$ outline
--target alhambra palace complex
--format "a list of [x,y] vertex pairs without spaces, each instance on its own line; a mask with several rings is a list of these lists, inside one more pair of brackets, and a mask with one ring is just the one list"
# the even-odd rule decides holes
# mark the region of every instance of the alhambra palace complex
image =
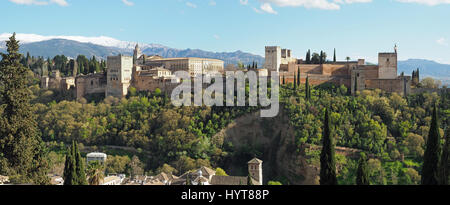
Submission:
[[[154,91],[158,88],[163,92],[167,93],[174,89],[178,84],[171,81],[181,82],[172,74],[177,71],[188,71],[191,77],[211,72],[224,73],[224,61],[213,59],[188,57],[184,58],[165,58],[158,56],[147,56],[142,54],[137,44],[133,56],[107,56],[107,72],[87,75],[79,75],[75,77],[61,77],[58,71],[52,72],[51,76],[42,78],[41,83],[42,88],[69,90],[75,89],[77,99],[81,99],[87,95],[98,94],[120,98],[126,96],[130,87],[134,87],[138,91]],[[282,49],[277,46],[266,46],[265,51],[265,64],[263,69],[257,69],[258,75],[268,76],[273,71],[279,72],[281,83],[283,78],[286,83],[294,82],[294,78],[300,70],[300,82],[305,84],[307,77],[310,84],[317,85],[324,83],[333,83],[337,85],[344,85],[351,90],[352,94],[365,89],[379,89],[389,92],[396,92],[403,95],[411,93],[411,76],[397,76],[397,46],[392,53],[378,53],[378,65],[366,65],[365,60],[338,62],[327,62],[323,64],[307,64],[301,59],[293,58],[289,49]]]

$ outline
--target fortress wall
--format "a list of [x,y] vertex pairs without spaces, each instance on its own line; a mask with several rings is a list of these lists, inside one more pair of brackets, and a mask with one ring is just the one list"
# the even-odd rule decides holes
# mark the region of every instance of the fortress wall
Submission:
[[350,75],[349,70],[347,65],[343,64],[339,65],[340,64],[323,64],[322,66],[324,76],[325,75]]
[[305,75],[306,74],[322,74],[322,67],[321,65],[307,64],[297,64],[295,68],[294,68],[296,73],[297,72],[299,67],[300,69],[300,73]]
[[106,76],[103,74],[95,74],[97,75],[84,76],[80,76],[76,78],[76,93],[77,99],[83,98],[84,96],[88,94],[101,93],[105,93],[107,84],[106,81]]
[[366,79],[365,81],[366,89],[379,89],[383,90],[387,92],[396,92],[400,94],[404,94],[405,89],[404,85],[404,81],[402,78],[399,78],[395,79]]
[[378,66],[374,65],[369,65],[371,66],[365,66],[363,67],[364,71],[365,78],[368,79],[378,79],[378,74],[379,74],[378,70]]

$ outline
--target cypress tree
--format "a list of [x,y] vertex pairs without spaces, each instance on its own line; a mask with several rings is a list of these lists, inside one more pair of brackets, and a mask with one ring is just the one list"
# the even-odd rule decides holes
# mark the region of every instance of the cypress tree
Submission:
[[297,90],[297,80],[295,74],[294,75],[294,90]]
[[310,64],[311,62],[311,54],[309,48],[306,55],[306,64]]
[[447,128],[445,134],[445,143],[443,148],[443,152],[442,152],[440,169],[441,171],[441,185],[450,185],[450,163],[449,159],[450,143],[450,129]]
[[324,54],[322,50],[320,53],[320,62],[319,60],[320,64],[323,64],[325,62],[323,61],[324,55],[323,57]]
[[359,185],[370,185],[369,181],[368,168],[368,163],[366,155],[363,153],[361,153],[361,155],[358,166],[357,173],[356,184]]
[[337,185],[336,171],[335,158],[335,149],[331,132],[331,126],[328,109],[326,109],[325,114],[324,122],[324,126],[322,140],[322,149],[320,159],[320,185]]
[[420,78],[419,69],[418,67],[416,73],[417,82],[420,82]]
[[334,49],[334,51],[333,62],[336,63],[336,49]]
[[75,159],[73,156],[73,143],[71,148],[70,146],[68,149],[68,153],[66,155],[65,165],[64,170],[63,177],[64,181],[64,185],[77,185],[76,178],[76,164]]
[[297,75],[297,84],[299,87],[301,83],[300,72],[300,68],[298,68]]
[[422,177],[421,179],[422,185],[435,185],[439,184],[439,173],[438,167],[440,155],[440,140],[439,125],[436,106],[435,104],[433,111],[431,124],[427,141],[426,149],[424,155],[424,160],[422,170]]
[[247,185],[254,185],[252,179],[251,175],[250,174],[249,172],[247,179]]
[[284,86],[285,84],[285,76],[283,74],[283,77],[282,82]]
[[87,184],[85,169],[84,162],[83,158],[82,158],[78,148],[78,143],[74,141],[75,151],[74,153],[76,165],[76,172],[77,184],[80,185],[87,185],[88,183]]
[[49,182],[47,175],[48,168],[45,158],[46,152],[37,126],[36,117],[33,110],[33,107],[30,102],[32,93],[28,87],[28,82],[27,73],[29,69],[20,63],[22,56],[19,52],[19,42],[15,39],[15,32],[6,43],[7,49],[7,53],[1,53],[0,70],[0,107],[3,107],[3,111],[0,115],[0,164],[4,165],[0,167],[0,173],[4,173],[15,177],[19,183],[24,183],[45,184]]
[[309,80],[309,76],[307,76],[305,86],[305,96],[306,100],[309,100],[310,98],[310,91]]

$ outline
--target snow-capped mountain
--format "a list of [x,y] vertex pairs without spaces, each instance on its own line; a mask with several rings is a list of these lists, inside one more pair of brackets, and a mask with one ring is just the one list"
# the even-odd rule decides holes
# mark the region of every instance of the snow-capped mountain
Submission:
[[[102,46],[109,47],[113,47],[123,49],[135,49],[136,42],[123,41],[113,38],[105,36],[94,37],[76,36],[46,36],[34,34],[30,34],[16,33],[16,39],[20,41],[21,44],[26,44],[45,41],[56,39],[61,39],[75,41],[82,43],[89,43]],[[11,33],[2,33],[0,36],[0,42],[0,48],[4,47],[4,42],[9,39],[12,35]],[[139,42],[139,46],[143,49],[152,48],[164,48],[166,47],[158,44],[140,44]]]
[[[52,57],[58,55],[64,55],[68,57],[75,58],[79,55],[84,55],[88,57],[94,56],[105,59],[107,56],[120,54],[133,55],[133,51],[137,42],[122,41],[114,38],[104,36],[96,37],[72,36],[46,36],[34,34],[27,34],[17,33],[16,38],[21,43],[20,52],[25,53],[29,52],[33,56]],[[151,44],[139,43],[142,52],[147,55],[159,55],[163,57],[196,57],[213,58],[223,60],[227,64],[236,64],[239,62],[246,64],[250,64],[254,61],[261,66],[264,62],[264,57],[239,51],[233,52],[217,52],[205,51],[198,49],[181,49],[171,48],[158,44]],[[5,51],[5,41],[9,39],[12,33],[4,33],[0,35],[0,52]]]

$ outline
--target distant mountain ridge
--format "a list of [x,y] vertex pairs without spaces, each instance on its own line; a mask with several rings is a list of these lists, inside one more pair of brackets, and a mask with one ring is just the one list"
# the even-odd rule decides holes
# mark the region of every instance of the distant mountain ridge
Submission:
[[449,85],[450,83],[450,65],[446,64],[441,64],[434,61],[422,59],[408,59],[410,60],[403,61],[399,61],[398,64],[398,69],[399,73],[404,72],[406,76],[407,75],[411,75],[413,70],[415,70],[419,67],[420,76],[422,79],[426,77],[431,77],[442,81],[445,86],[445,84]]
[[[23,53],[30,52],[30,55],[36,56],[51,57],[58,55],[64,55],[73,58],[79,55],[84,55],[88,57],[94,56],[105,59],[107,56],[121,54],[128,55],[132,55],[136,44],[135,42],[130,42],[122,41],[108,37],[103,36],[99,37],[65,36],[43,36],[32,34],[16,34],[16,38],[20,41],[21,46],[20,51]],[[239,62],[246,64],[250,64],[255,60],[261,67],[265,61],[263,57],[240,51],[232,52],[215,52],[205,51],[198,49],[179,49],[171,48],[158,44],[149,44],[139,43],[139,46],[144,54],[149,55],[159,55],[163,57],[194,57],[213,58],[223,60],[227,64],[236,64]],[[6,34],[0,34],[0,51],[5,51],[5,42],[12,34],[4,33]]]

